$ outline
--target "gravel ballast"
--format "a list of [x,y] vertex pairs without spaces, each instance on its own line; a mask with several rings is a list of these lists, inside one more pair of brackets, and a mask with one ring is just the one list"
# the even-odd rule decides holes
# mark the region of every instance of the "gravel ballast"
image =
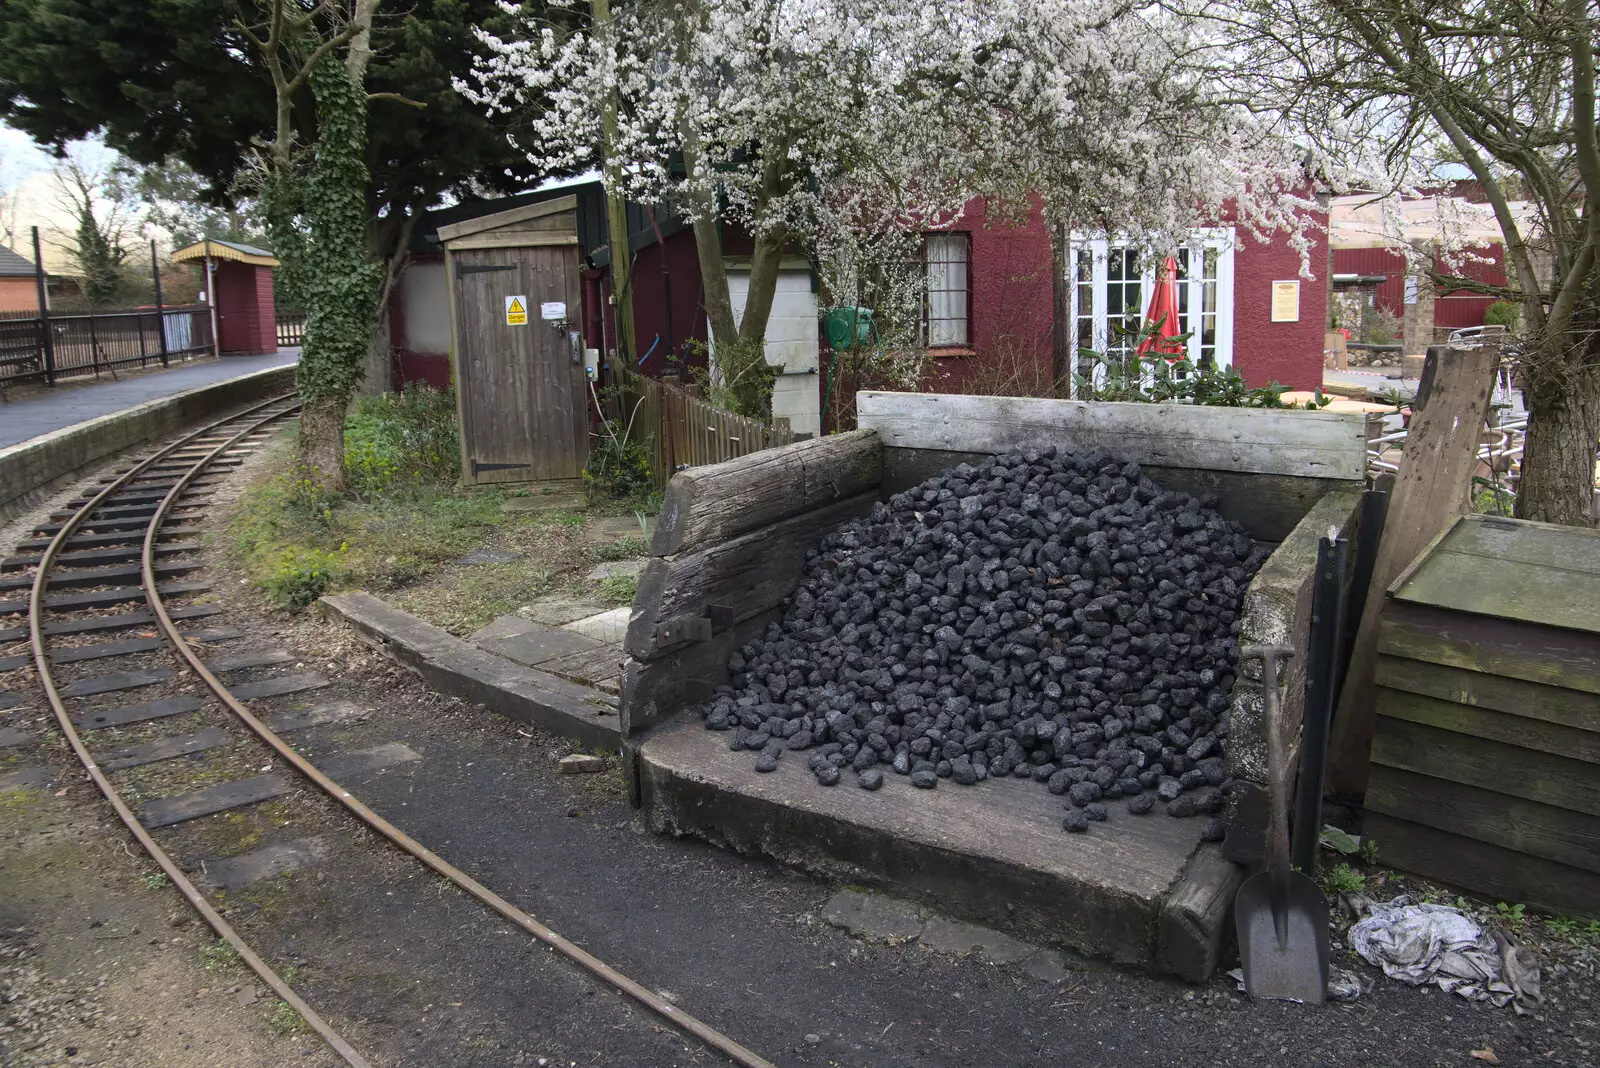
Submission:
[[877,790],[887,769],[926,789],[1007,776],[1032,779],[1065,798],[1064,829],[1082,833],[1111,814],[1217,815],[1223,807],[1229,690],[1234,680],[1241,601],[1268,550],[1214,510],[1215,500],[1162,489],[1130,464],[1043,448],[950,469],[876,506],[871,515],[832,532],[811,555],[784,618],[730,658],[731,681],[703,709],[707,727],[727,732],[730,749],[752,751],[757,771],[774,771],[781,760],[804,759],[822,787],[846,780]]

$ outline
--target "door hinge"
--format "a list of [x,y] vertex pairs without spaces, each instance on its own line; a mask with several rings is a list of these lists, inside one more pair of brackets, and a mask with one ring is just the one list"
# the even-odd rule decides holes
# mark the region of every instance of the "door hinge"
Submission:
[[735,621],[733,607],[726,605],[708,605],[702,614],[682,614],[664,621],[655,628],[654,637],[657,650],[707,640],[714,634],[730,629]]

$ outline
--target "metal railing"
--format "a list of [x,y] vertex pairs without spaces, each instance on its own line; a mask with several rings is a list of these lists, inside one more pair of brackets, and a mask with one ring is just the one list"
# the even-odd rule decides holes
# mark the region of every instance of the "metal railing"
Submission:
[[133,365],[146,366],[213,352],[210,310],[205,304],[162,308],[140,308],[101,312],[39,315],[31,312],[0,315],[0,382],[10,384],[31,379],[53,383],[58,378],[99,373]]
[[295,347],[303,344],[306,318],[303,312],[279,312],[276,316],[276,343],[278,347]]

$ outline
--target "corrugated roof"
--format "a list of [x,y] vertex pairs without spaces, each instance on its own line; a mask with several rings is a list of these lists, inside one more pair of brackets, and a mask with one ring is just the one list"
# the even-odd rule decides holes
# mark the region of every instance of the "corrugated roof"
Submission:
[[36,272],[35,266],[31,261],[4,245],[0,245],[0,276],[33,276]]
[[271,252],[248,244],[218,239],[208,239],[174,251],[171,258],[176,262],[186,262],[205,259],[208,246],[210,256],[214,259],[228,260],[263,266],[275,267],[280,264]]

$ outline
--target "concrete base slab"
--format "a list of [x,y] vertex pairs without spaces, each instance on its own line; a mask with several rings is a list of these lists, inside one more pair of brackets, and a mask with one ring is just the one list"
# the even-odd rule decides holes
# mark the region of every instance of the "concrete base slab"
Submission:
[[585,653],[604,648],[604,644],[562,627],[534,622],[515,615],[505,615],[498,618],[471,636],[470,641],[479,648],[530,667],[571,655]]
[[478,702],[519,722],[531,723],[589,747],[615,749],[620,748],[620,726],[616,698],[490,653],[363,592],[324,597],[320,603],[327,614],[348,624],[379,652],[417,672],[428,684],[438,690]]
[[[636,747],[641,798],[650,827],[659,832],[695,836],[744,854],[764,855],[848,882],[877,887],[1040,946],[1060,947],[1202,979],[1191,962],[1217,959],[1226,929],[1210,909],[1195,906],[1185,916],[1192,923],[1162,923],[1168,900],[1180,892],[1209,902],[1226,889],[1195,895],[1188,870],[1200,847],[1201,820],[1129,816],[1115,806],[1111,822],[1079,836],[1060,829],[1063,801],[1036,784],[1009,779],[964,788],[943,780],[935,791],[915,790],[904,777],[890,774],[879,791],[859,790],[848,774],[836,788],[819,787],[800,753],[787,753],[774,773],[756,773],[753,753],[728,751],[726,733],[706,731],[698,721],[685,720],[656,729]],[[1232,878],[1233,865],[1200,866],[1194,877],[1214,883]]]

